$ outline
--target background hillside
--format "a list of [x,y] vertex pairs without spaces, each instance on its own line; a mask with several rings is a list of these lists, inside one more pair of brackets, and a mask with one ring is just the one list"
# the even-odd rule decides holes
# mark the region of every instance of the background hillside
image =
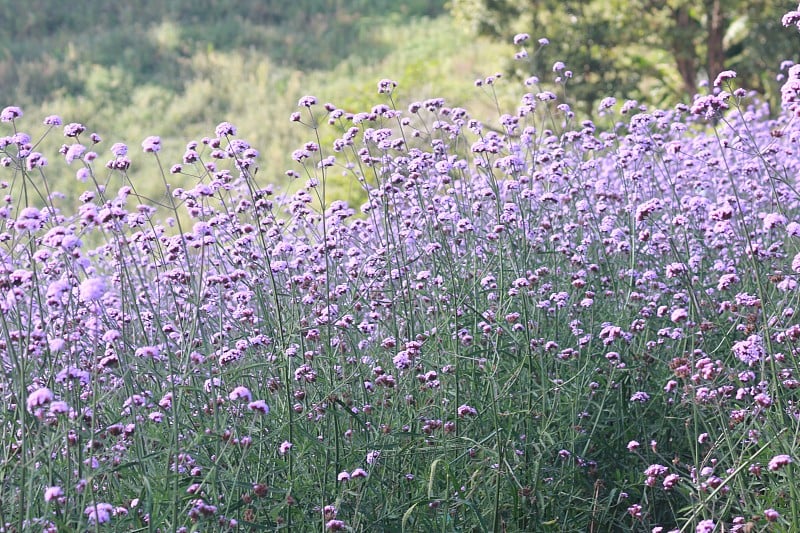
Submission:
[[[0,0],[0,9],[15,16],[0,27],[0,106],[20,105],[29,116],[61,115],[66,122],[81,122],[104,137],[103,149],[120,140],[134,147],[132,172],[141,184],[140,192],[156,194],[159,184],[138,171],[138,145],[147,135],[161,135],[164,147],[162,162],[167,166],[179,161],[187,141],[209,135],[218,121],[230,121],[262,154],[261,180],[284,181],[283,171],[294,166],[289,154],[310,138],[311,131],[287,120],[300,97],[310,94],[354,113],[385,101],[376,93],[376,82],[383,77],[398,80],[397,105],[404,107],[413,100],[442,96],[451,104],[470,108],[474,114],[497,109],[497,97],[504,112],[514,109],[521,79],[536,73],[544,84],[552,81],[551,63],[563,59],[576,76],[563,91],[579,113],[590,114],[602,97],[613,95],[665,106],[690,99],[685,86],[708,77],[702,58],[709,54],[706,28],[715,3],[724,8],[725,63],[738,67],[743,82],[775,100],[777,58],[790,57],[791,42],[782,32],[773,32],[786,5],[773,1],[745,2],[710,0],[690,9],[684,1],[653,2],[637,0],[636,9],[624,9],[625,1],[555,2],[540,0],[509,2],[422,0],[266,0],[145,0],[129,3],[86,0],[80,10],[58,0],[31,0],[21,9],[9,0]],[[350,180],[333,176],[328,193],[357,203],[362,189]],[[512,37],[517,31],[531,31],[533,47],[527,60],[513,62]],[[488,90],[472,87],[471,80],[497,72],[513,73],[512,79]],[[49,174],[59,189],[79,194],[83,187],[72,175]],[[679,30],[684,32],[682,52],[665,39]],[[51,134],[45,153],[54,156],[63,139]],[[546,35],[551,45],[536,49],[536,40]],[[646,17],[632,18],[635,12],[648,13]]]

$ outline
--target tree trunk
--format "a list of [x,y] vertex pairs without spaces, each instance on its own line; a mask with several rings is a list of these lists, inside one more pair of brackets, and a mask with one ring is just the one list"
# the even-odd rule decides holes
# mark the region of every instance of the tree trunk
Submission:
[[708,24],[707,31],[707,66],[709,82],[712,82],[718,74],[724,70],[724,58],[723,40],[725,32],[725,23],[722,13],[721,0],[705,0],[705,4]]
[[689,14],[689,10],[686,5],[682,5],[673,10],[673,16],[675,24],[675,31],[672,32],[671,47],[678,71],[683,81],[683,88],[689,98],[693,97],[697,92],[696,78],[697,72],[697,59],[694,44],[692,22]]

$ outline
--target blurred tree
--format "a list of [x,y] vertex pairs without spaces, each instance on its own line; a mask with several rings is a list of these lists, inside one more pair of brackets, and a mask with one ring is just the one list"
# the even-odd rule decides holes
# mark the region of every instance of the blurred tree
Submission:
[[519,75],[542,74],[556,61],[564,61],[578,80],[568,89],[572,98],[590,111],[597,100],[610,95],[636,98],[663,105],[693,97],[701,81],[712,80],[722,70],[735,69],[742,86],[757,90],[774,102],[778,93],[774,75],[781,60],[795,58],[797,46],[792,32],[782,31],[780,20],[787,7],[786,2],[775,0],[452,0],[450,7],[454,16],[468,24],[474,33],[505,40],[520,32],[530,33],[534,43],[538,37],[549,37],[551,45],[540,49],[530,57],[534,72],[517,69]]

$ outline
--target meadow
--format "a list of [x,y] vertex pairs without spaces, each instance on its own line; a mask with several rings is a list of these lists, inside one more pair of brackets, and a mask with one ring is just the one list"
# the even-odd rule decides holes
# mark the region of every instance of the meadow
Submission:
[[[374,80],[371,103],[359,111],[307,95],[284,114],[305,139],[291,153],[293,166],[282,179],[244,130],[225,120],[185,144],[182,157],[166,158],[157,132],[132,140],[111,138],[66,115],[36,116],[14,105],[0,111],[0,311],[0,390],[6,403],[0,421],[0,522],[2,531],[585,531],[712,532],[791,531],[800,521],[800,485],[795,474],[798,442],[800,221],[799,217],[800,65],[783,62],[783,110],[775,115],[729,71],[718,74],[704,95],[664,111],[610,97],[601,100],[596,121],[578,119],[563,97],[572,74],[560,63],[541,75],[558,88],[550,92],[534,77],[520,83],[495,74],[477,81],[485,95],[507,86],[521,94],[514,106],[478,116],[439,97],[397,104],[406,88],[389,79]],[[351,205],[331,193],[331,181],[359,188],[364,202]],[[66,169],[80,189],[78,195],[54,189],[48,175]],[[515,50],[532,54],[547,43],[520,33]],[[134,172],[162,185],[158,197],[142,193]],[[785,15],[784,26],[797,25],[800,11]]]

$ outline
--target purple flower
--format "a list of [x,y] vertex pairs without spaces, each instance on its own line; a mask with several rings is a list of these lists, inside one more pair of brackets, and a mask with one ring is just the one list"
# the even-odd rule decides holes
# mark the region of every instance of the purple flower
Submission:
[[309,108],[317,103],[317,101],[316,97],[306,95],[308,96],[303,96],[298,102],[298,107],[307,107]]
[[350,475],[351,479],[360,478],[365,478],[369,475],[368,474],[364,469],[360,468],[357,468],[351,472]]
[[60,116],[56,115],[52,115],[48,116],[44,119],[43,124],[53,126],[59,126],[63,124],[63,122]]
[[716,525],[713,520],[707,519],[709,520],[702,520],[696,528],[696,533],[712,533],[714,530]]
[[252,398],[251,391],[250,393],[249,389],[243,386],[237,386],[231,391],[229,395],[229,399],[233,401],[241,399],[250,402]]
[[64,497],[64,493],[61,487],[57,486],[52,486],[45,489],[44,496],[44,500],[47,502],[57,501]]
[[71,164],[74,160],[79,159],[86,149],[83,145],[77,143],[70,145],[66,152],[65,157],[67,164]]
[[544,46],[549,45],[549,39],[543,37],[543,38],[538,39],[538,43],[540,46]]
[[54,400],[54,394],[49,388],[43,387],[30,393],[27,399],[27,408],[30,413],[37,407],[43,406]]
[[735,356],[741,361],[751,367],[762,360],[765,355],[765,351],[762,338],[757,335],[752,335],[745,340],[735,343],[732,349]]
[[215,136],[220,137],[232,136],[236,135],[237,130],[235,126],[228,122],[219,123],[215,129]]
[[82,282],[79,289],[79,297],[81,301],[86,302],[102,299],[101,298],[107,291],[106,285],[104,279],[100,278],[89,278]]
[[634,440],[629,441],[629,442],[626,447],[627,447],[628,451],[632,452],[639,448],[640,447],[640,443],[639,442],[635,440]]
[[780,514],[775,510],[771,508],[764,510],[764,513],[765,517],[768,522],[773,522],[777,521],[780,516]]
[[530,36],[526,33],[520,33],[515,35],[513,39],[513,44],[518,45],[528,40]]
[[141,144],[143,151],[147,153],[158,153],[161,149],[161,141],[160,137],[156,136],[148,136]]
[[91,524],[100,524],[110,522],[113,509],[113,505],[106,503],[100,503],[87,506],[84,511],[84,513],[88,518],[88,522]]
[[282,455],[286,455],[290,450],[293,446],[293,444],[292,443],[288,441],[284,441],[279,447],[279,454]]
[[788,455],[776,455],[769,461],[768,466],[768,470],[773,471],[777,471],[793,462],[792,458]]
[[458,416],[462,418],[466,416],[475,416],[478,414],[476,409],[468,405],[465,404],[458,407],[457,412]]
[[0,111],[0,121],[5,122],[10,122],[17,118],[22,117],[23,113],[19,107],[13,106],[9,106]]
[[791,25],[796,25],[800,24],[800,11],[793,10],[784,14],[782,18],[782,23],[785,28]]
[[391,94],[393,90],[397,87],[397,82],[389,79],[381,79],[378,84],[378,94]]
[[669,474],[664,478],[663,483],[663,487],[667,490],[672,489],[680,480],[680,476],[677,474]]
[[247,404],[249,409],[253,411],[257,411],[263,414],[268,414],[270,410],[269,406],[268,406],[264,400],[256,400]]
[[82,133],[86,131],[86,127],[79,123],[71,123],[64,126],[64,136],[69,137],[77,137]]
[[716,78],[714,82],[714,87],[719,87],[726,81],[731,79],[736,78],[737,75],[735,71],[731,70],[726,70],[719,73]]
[[637,391],[631,396],[630,401],[632,402],[636,402],[643,403],[647,402],[650,398],[649,394],[645,392],[641,391]]
[[110,150],[113,155],[117,157],[121,157],[127,155],[128,151],[128,146],[123,143],[118,142],[118,143],[113,144]]

